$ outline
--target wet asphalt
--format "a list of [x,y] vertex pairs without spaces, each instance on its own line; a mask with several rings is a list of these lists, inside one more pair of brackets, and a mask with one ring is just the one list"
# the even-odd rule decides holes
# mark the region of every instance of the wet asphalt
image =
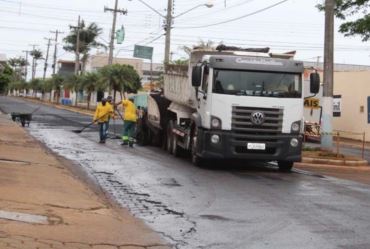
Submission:
[[[159,148],[137,146],[133,148],[121,147],[118,139],[111,139],[104,145],[98,144],[97,128],[89,129],[80,134],[71,132],[91,122],[91,117],[42,105],[34,114],[30,127],[26,128],[30,134],[47,145],[54,152],[75,162],[118,203],[129,210],[135,216],[143,220],[176,248],[238,249],[251,248],[275,249],[318,248],[366,249],[370,247],[370,186],[297,170],[289,174],[278,172],[274,163],[266,164],[251,162],[240,164],[229,162],[213,162],[206,168],[196,168],[185,158],[176,158],[165,153]],[[0,110],[6,113],[14,112],[29,112],[35,110],[38,105],[19,99],[0,97]],[[120,130],[121,124],[116,124],[116,130]]]

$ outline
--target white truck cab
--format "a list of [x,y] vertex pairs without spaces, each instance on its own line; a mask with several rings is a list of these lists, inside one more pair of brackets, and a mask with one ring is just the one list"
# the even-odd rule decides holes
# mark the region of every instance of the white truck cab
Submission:
[[[302,76],[304,69],[302,62],[293,60],[288,56],[276,56],[281,58],[274,58],[266,53],[242,53],[194,50],[190,57],[189,67],[172,65],[167,68],[164,80],[164,97],[167,101],[165,112],[159,113],[159,107],[152,108],[148,107],[148,115],[157,120],[162,120],[162,135],[168,151],[176,155],[182,150],[191,152],[193,163],[199,164],[208,159],[227,159],[250,160],[277,161],[280,169],[284,171],[290,171],[294,162],[301,161],[301,151],[303,135],[303,95]],[[319,82],[318,74],[314,74],[311,78],[312,90],[315,91]],[[156,109],[156,115],[149,109]]]

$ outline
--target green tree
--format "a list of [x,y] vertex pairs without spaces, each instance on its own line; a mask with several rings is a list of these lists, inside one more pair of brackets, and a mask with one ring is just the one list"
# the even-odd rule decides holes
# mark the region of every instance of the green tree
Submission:
[[[369,15],[370,7],[370,0],[335,0],[336,5],[335,8],[335,13],[336,17],[341,19],[344,21],[339,28],[339,32],[343,33],[346,36],[354,36],[359,35],[362,39],[362,41],[368,41],[370,38],[370,13]],[[322,11],[326,10],[325,9],[325,5],[320,3],[317,7]]]
[[34,97],[37,97],[37,93],[40,91],[42,91],[42,86],[43,82],[42,79],[36,78],[34,79],[32,79],[29,84],[29,88],[33,90]]
[[113,64],[112,65],[105,66],[99,70],[102,76],[102,80],[107,83],[106,87],[110,87],[114,92],[114,98],[116,91],[123,92],[129,92],[136,93],[141,87],[141,82],[140,77],[135,69],[130,65]]
[[51,96],[54,84],[53,85],[53,80],[52,78],[49,78],[45,79],[42,83],[41,90],[43,95],[42,96],[43,101],[45,97],[45,93],[50,93],[49,101],[50,100],[51,102]]
[[[62,87],[64,80],[64,78],[62,76],[58,75],[53,75],[51,79],[52,86],[52,90],[56,91],[54,92],[56,99],[56,103],[59,103],[60,96]],[[50,95],[50,102],[51,100],[51,93]]]
[[[79,53],[82,54],[81,63],[82,61],[82,72],[85,72],[86,62],[88,58],[90,50],[93,48],[97,48],[101,47],[105,48],[107,46],[97,41],[97,38],[102,34],[103,30],[95,23],[90,23],[87,27],[83,19],[80,25],[80,36],[79,40],[80,42],[79,49]],[[64,50],[75,53],[76,49],[77,39],[77,31],[74,27],[66,38],[64,38]]]
[[83,75],[72,75],[66,78],[63,87],[64,85],[64,89],[67,89],[76,94],[75,102],[74,105],[77,106],[78,101],[77,94],[80,90],[84,90],[82,89],[82,85]]
[[37,61],[43,58],[43,55],[41,50],[35,49],[31,51],[30,54],[33,58],[32,69],[32,79],[36,78],[35,77],[37,65]]
[[29,85],[25,80],[21,79],[22,80],[14,81],[13,81],[9,84],[8,89],[8,90],[12,91],[16,91],[16,95],[18,96],[22,91],[25,95],[26,94],[29,88]]
[[9,65],[5,64],[0,64],[0,94],[2,94],[6,92],[9,88],[8,87],[12,80],[13,71]]
[[14,81],[21,80],[25,74],[25,72],[24,70],[26,65],[27,67],[28,63],[23,57],[16,57],[8,60],[8,64],[12,67],[13,71],[13,79]]
[[80,80],[82,89],[86,91],[87,93],[87,109],[89,109],[90,108],[91,96],[93,92],[100,90],[105,87],[101,84],[101,76],[99,73],[95,72],[90,72],[83,75],[82,76]]

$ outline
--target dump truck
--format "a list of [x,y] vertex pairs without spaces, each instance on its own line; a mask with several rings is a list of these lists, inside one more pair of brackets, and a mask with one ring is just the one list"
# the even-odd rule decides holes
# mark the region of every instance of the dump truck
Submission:
[[[201,165],[211,159],[215,159],[251,161],[277,161],[280,171],[291,171],[294,162],[301,161],[301,154],[303,134],[303,103],[304,99],[302,77],[304,67],[302,62],[293,60],[292,54],[277,54],[269,53],[267,49],[241,49],[224,47],[216,50],[195,49],[191,52],[188,65],[167,65],[164,76],[164,86],[162,91],[152,92],[148,99],[147,110],[139,122],[138,128],[140,140],[149,143],[161,145],[170,153],[176,156],[186,153],[191,155],[192,162],[196,165]],[[310,79],[310,87],[312,94],[319,89],[320,80],[318,73],[312,73]]]

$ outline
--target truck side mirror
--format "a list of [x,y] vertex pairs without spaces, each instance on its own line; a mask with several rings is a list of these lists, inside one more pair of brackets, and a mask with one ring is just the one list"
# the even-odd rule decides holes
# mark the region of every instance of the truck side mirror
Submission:
[[200,87],[201,83],[201,77],[202,71],[202,67],[197,65],[198,66],[194,66],[192,70],[192,86],[197,88]]
[[314,94],[317,94],[319,92],[320,88],[320,75],[317,73],[311,73],[310,76],[310,92]]

